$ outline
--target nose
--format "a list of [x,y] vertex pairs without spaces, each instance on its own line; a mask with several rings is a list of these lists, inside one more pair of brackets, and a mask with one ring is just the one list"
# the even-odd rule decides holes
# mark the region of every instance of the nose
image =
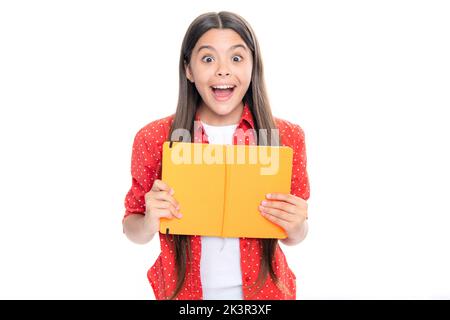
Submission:
[[225,64],[221,64],[218,69],[216,73],[216,75],[220,77],[225,76],[229,76],[231,74],[228,68]]
[[219,70],[217,73],[217,76],[221,77],[224,76],[229,76],[230,74],[231,73],[227,71],[223,71]]

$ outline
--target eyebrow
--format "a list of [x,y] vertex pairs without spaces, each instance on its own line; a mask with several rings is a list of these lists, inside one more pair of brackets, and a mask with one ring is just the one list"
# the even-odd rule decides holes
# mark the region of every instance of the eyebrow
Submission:
[[[197,53],[201,50],[204,49],[209,49],[217,52],[217,50],[213,47],[209,45],[203,45],[198,48]],[[244,50],[248,50],[247,49],[243,44],[237,44],[232,46],[227,50],[230,51],[240,47],[244,49]]]

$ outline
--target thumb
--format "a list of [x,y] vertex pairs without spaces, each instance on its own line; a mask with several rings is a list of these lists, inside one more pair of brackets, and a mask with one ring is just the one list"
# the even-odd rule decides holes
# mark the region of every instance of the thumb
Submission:
[[171,189],[169,185],[163,181],[158,179],[156,179],[152,187],[152,191],[167,191],[171,193],[169,194],[174,194],[173,189]]

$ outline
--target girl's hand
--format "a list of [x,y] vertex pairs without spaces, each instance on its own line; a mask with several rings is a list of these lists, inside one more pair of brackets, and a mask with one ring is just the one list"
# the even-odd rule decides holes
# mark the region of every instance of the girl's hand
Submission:
[[302,237],[303,231],[303,224],[308,215],[307,210],[308,206],[306,201],[299,197],[289,194],[274,193],[266,195],[267,199],[261,202],[259,209],[262,215],[270,221],[278,225],[284,229],[288,237],[286,240],[297,241]]
[[150,191],[145,194],[145,198],[146,210],[144,220],[144,228],[152,235],[159,231],[160,225],[160,219],[161,217],[169,219],[177,218],[179,219],[183,216],[179,212],[180,207],[178,202],[173,198],[174,190],[161,180],[156,179]]

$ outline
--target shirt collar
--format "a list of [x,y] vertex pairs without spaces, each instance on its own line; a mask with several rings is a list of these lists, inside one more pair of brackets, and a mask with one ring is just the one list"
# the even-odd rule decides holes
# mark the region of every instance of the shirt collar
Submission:
[[[237,128],[254,129],[254,122],[252,114],[247,102],[244,105],[242,114],[239,122]],[[197,109],[195,116],[195,121],[201,122],[198,111]],[[198,129],[203,130],[203,126],[201,124],[198,128]]]

